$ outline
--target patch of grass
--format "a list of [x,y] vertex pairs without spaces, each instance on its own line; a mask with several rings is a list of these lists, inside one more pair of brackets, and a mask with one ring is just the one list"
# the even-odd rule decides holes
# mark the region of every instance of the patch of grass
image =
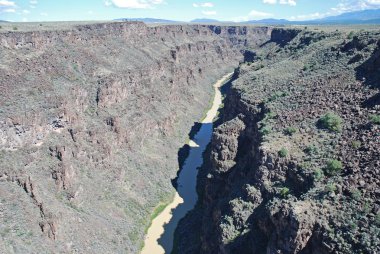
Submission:
[[325,169],[325,173],[330,176],[334,176],[339,174],[342,170],[343,169],[343,165],[341,161],[333,159],[333,160],[328,161],[326,166]]
[[289,153],[287,149],[283,148],[278,152],[279,156],[283,158],[288,156],[288,152]]
[[151,220],[153,220],[164,211],[168,204],[164,203],[159,204],[157,207],[156,207],[151,215]]
[[291,136],[297,132],[297,129],[294,127],[286,127],[288,128],[284,129],[284,134],[290,136]]
[[343,121],[337,114],[330,112],[322,116],[318,121],[318,125],[322,128],[327,129],[333,132],[340,132],[342,131],[342,127]]
[[370,117],[370,121],[374,124],[380,125],[380,115],[371,115]]

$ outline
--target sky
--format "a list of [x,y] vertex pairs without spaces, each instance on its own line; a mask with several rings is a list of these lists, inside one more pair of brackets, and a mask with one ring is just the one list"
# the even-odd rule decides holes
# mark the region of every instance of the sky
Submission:
[[308,20],[321,18],[340,14],[346,12],[369,9],[375,9],[380,8],[380,0],[209,0],[205,1],[189,0],[0,0],[0,20],[20,22],[47,21],[67,21],[90,20],[111,20],[119,18],[157,18],[181,21],[189,21],[198,18],[204,18],[215,19],[225,21],[240,21],[257,20],[269,18],[296,20]]

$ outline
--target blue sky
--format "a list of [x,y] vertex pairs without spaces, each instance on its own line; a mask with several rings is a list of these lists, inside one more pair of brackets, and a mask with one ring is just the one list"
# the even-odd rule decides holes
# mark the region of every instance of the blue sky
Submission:
[[189,21],[196,18],[209,18],[228,21],[242,21],[255,19],[274,18],[282,18],[294,20],[307,20],[325,17],[351,11],[380,8],[380,0],[208,0],[204,1],[190,0],[0,0],[0,20],[19,21],[59,21],[82,20],[110,20],[118,18],[142,18],[146,17],[167,19],[183,21]]

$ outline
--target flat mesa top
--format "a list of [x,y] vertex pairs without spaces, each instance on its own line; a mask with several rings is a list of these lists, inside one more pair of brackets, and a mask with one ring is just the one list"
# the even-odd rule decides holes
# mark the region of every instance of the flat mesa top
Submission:
[[[77,26],[86,25],[100,24],[117,23],[144,23],[139,21],[123,21],[111,20],[109,21],[69,21],[47,22],[12,22],[0,21],[0,33],[9,32],[20,32],[43,31],[48,31],[71,30]],[[145,23],[146,25],[150,27],[166,25],[174,26],[177,25],[207,25],[230,26],[248,26],[257,27],[268,26],[272,27],[293,28],[302,28],[307,27],[311,30],[322,30],[327,32],[331,32],[337,30],[344,31],[361,30],[363,29],[368,31],[379,30],[379,25],[371,25],[367,24],[363,25],[281,25],[259,24],[226,23],[157,23]]]

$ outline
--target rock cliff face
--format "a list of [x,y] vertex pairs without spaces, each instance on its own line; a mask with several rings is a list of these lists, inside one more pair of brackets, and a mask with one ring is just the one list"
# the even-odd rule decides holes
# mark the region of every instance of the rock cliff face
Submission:
[[380,229],[379,177],[380,117],[380,106],[378,85],[379,57],[379,32],[358,32],[352,37],[343,32],[275,29],[267,42],[259,47],[251,48],[249,62],[244,63],[236,70],[233,81],[229,86],[221,116],[214,131],[212,141],[205,155],[205,163],[200,171],[198,186],[200,200],[195,210],[182,220],[176,234],[176,253],[378,253],[380,249],[379,235]]
[[271,28],[229,27],[186,25],[148,27],[142,23],[107,23],[75,26],[71,29],[0,33],[0,194],[0,240],[0,253],[44,253],[49,252],[72,253],[136,253],[141,245],[151,212],[158,203],[168,201],[174,191],[171,182],[178,170],[177,153],[185,139],[190,126],[201,117],[211,97],[213,82],[237,66],[242,59],[244,49],[262,44],[270,38]]

